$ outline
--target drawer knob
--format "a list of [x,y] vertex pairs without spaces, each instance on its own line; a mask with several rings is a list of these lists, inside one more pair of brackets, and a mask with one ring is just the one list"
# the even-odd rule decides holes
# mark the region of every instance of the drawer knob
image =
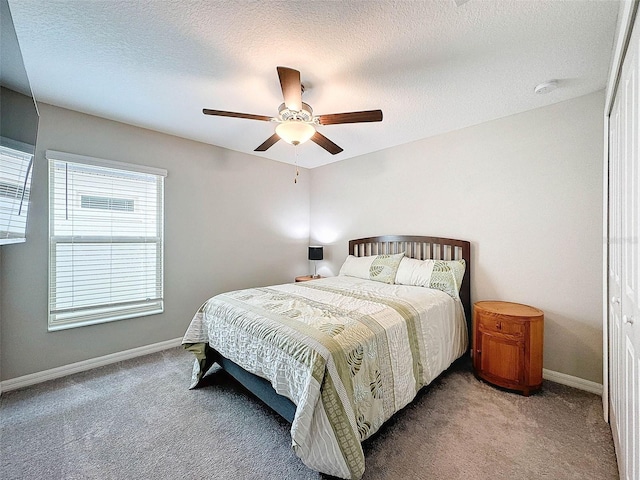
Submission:
[[611,301],[611,303],[615,304],[619,304],[620,303],[620,299],[618,297],[614,296],[612,296]]
[[634,317],[632,316],[623,315],[623,322],[627,324],[632,325],[634,322]]
[[496,329],[501,330],[502,327],[501,322],[496,322]]

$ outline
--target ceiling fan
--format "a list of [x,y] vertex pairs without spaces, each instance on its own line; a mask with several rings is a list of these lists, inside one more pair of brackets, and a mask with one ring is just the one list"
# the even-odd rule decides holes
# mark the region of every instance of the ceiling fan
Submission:
[[340,153],[343,149],[317,131],[317,126],[351,123],[374,122],[382,121],[383,114],[381,110],[373,110],[353,112],[329,114],[315,116],[311,107],[302,101],[302,95],[304,88],[300,80],[300,72],[291,68],[278,66],[277,70],[284,99],[284,103],[280,105],[277,117],[207,109],[203,109],[203,113],[207,115],[222,116],[274,122],[278,123],[275,133],[253,151],[264,152],[281,139],[296,146],[308,140],[312,141],[333,155]]

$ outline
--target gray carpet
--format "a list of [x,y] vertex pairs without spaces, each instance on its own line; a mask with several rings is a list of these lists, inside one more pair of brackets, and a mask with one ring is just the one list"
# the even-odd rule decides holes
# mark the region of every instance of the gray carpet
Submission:
[[[177,348],[4,394],[0,398],[0,479],[324,479],[329,478],[307,469],[290,449],[289,424],[249,395],[222,371],[211,372],[208,387],[188,391],[192,361],[191,354]],[[366,469],[364,479],[618,479],[610,429],[603,421],[600,397],[546,381],[542,392],[528,398],[496,389],[475,379],[466,365],[457,365],[424,390],[413,403],[392,418],[375,437],[365,443]]]

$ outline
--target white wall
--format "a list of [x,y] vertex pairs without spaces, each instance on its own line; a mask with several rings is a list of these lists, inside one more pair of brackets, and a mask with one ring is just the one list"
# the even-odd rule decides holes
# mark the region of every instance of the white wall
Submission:
[[[312,170],[301,169],[301,180],[294,186],[291,166],[42,104],[41,119],[27,244],[2,246],[0,309],[0,379],[4,380],[181,336],[198,306],[212,294],[236,288],[287,282],[297,275],[307,273],[306,249],[311,221],[311,242],[327,245],[319,273],[336,274],[347,253],[348,239],[388,233],[437,235],[471,240],[473,256],[472,300],[497,299],[531,304],[545,310],[545,368],[602,383],[601,278],[602,252],[602,91],[576,99]],[[51,333],[47,331],[47,171],[43,153],[46,148],[169,169],[166,185],[165,314]]]
[[[197,309],[208,297],[223,291],[260,285],[291,282],[295,276],[308,273],[307,250],[309,231],[309,178],[307,170],[301,169],[298,184],[293,183],[293,166],[150,131],[44,104],[39,104],[41,117],[32,187],[31,205],[26,244],[2,246],[2,266],[0,273],[1,338],[0,349],[2,370],[0,379],[6,380],[76,362],[180,337]],[[47,332],[48,212],[46,148],[55,150],[168,169],[165,187],[165,310],[164,314],[54,332]]]
[[311,170],[311,242],[327,245],[319,274],[336,274],[347,253],[348,239],[385,234],[420,234],[464,239],[472,242],[472,301],[492,299],[519,302],[535,306],[545,311],[544,368],[602,384],[602,211],[603,91],[579,98]]

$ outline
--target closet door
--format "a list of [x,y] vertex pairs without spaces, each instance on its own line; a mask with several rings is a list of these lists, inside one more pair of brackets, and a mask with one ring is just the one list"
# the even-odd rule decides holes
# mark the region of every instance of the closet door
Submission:
[[640,223],[638,217],[640,210],[639,127],[639,70],[640,28],[636,22],[625,58],[610,121],[609,220],[609,306],[611,365],[611,402],[612,424],[621,478],[631,480],[640,478],[640,361],[640,270],[639,265],[640,243]]
[[[621,338],[621,290],[622,251],[621,244],[621,212],[622,208],[621,193],[620,157],[621,144],[620,115],[621,96],[623,92],[619,91],[609,120],[610,127],[609,134],[609,226],[608,234],[609,242],[608,262],[609,324],[609,354],[610,394],[611,400],[609,404],[611,425],[613,434],[617,440],[620,436],[620,413],[622,401],[621,389],[622,385],[622,360],[620,344]],[[618,453],[621,448],[616,448]]]
[[634,343],[635,319],[640,318],[638,314],[638,169],[638,104],[638,37],[637,32],[632,36],[633,48],[629,52],[626,60],[627,72],[623,70],[625,94],[624,111],[624,152],[620,159],[622,191],[622,240],[621,305],[622,317],[620,347],[623,359],[622,396],[623,405],[620,412],[623,420],[620,433],[624,444],[623,449],[624,467],[626,478],[635,480],[639,478],[637,467],[638,459],[637,451],[638,445],[638,410],[636,350]]

